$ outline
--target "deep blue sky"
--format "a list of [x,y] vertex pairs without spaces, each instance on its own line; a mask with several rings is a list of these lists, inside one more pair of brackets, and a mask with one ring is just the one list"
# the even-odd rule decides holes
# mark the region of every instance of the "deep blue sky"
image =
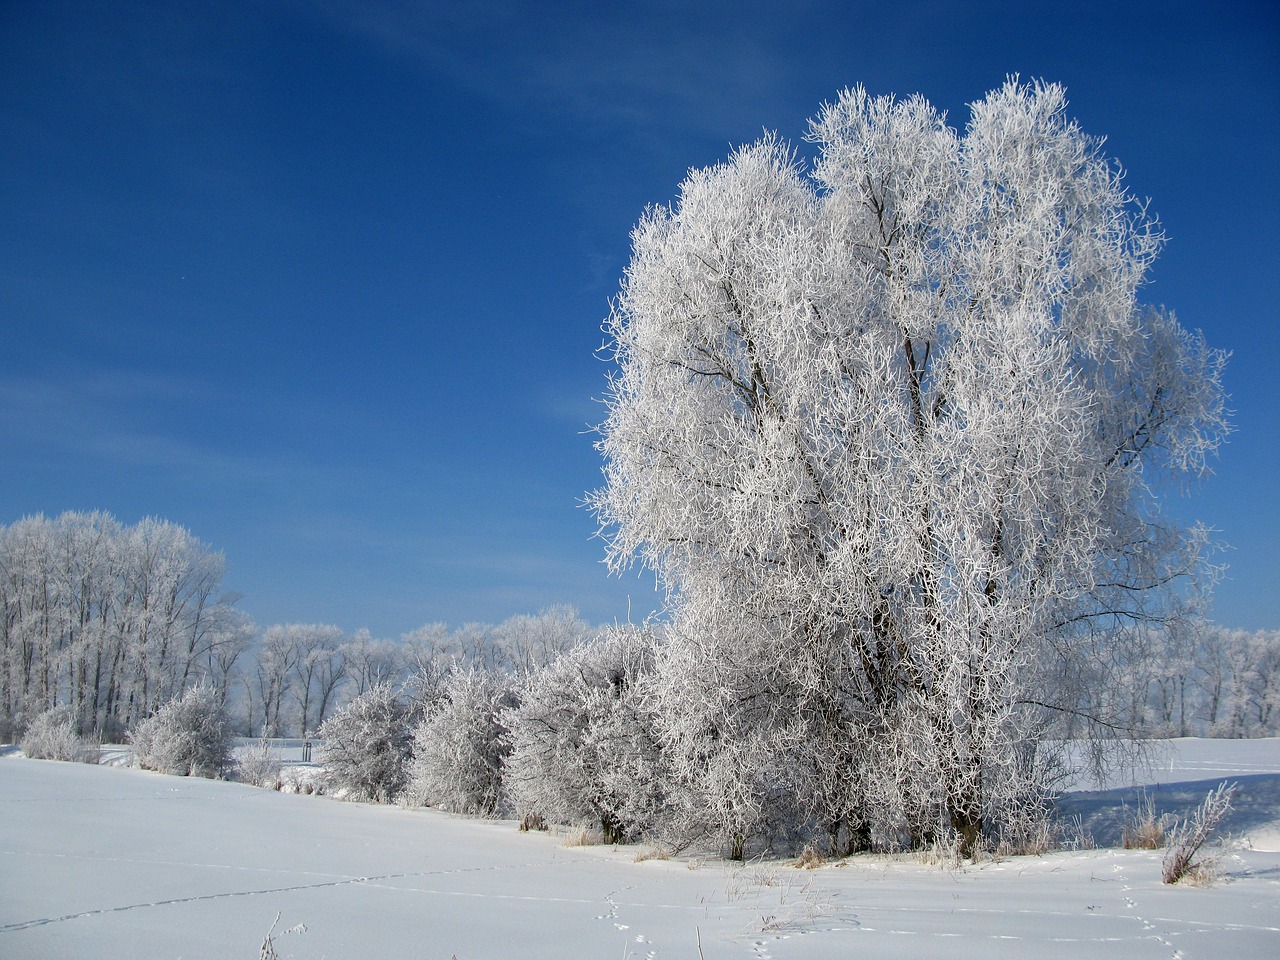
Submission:
[[1170,509],[1211,523],[1231,546],[1214,616],[1230,626],[1280,628],[1280,283],[1280,4],[1258,3],[750,3],[417,3],[376,0],[118,3],[2,0],[0,21],[0,524],[39,511],[106,509],[127,523],[152,514],[180,523],[228,556],[225,585],[258,622],[323,621],[391,636],[428,621],[493,620],[565,601],[596,622],[642,615],[657,603],[649,576],[607,577],[592,518],[578,503],[601,478],[587,425],[599,419],[606,367],[593,353],[629,252],[628,233],[647,202],[669,202],[688,167],[713,163],[767,127],[797,142],[822,101],[859,82],[873,93],[922,93],[963,126],[969,104],[1012,73],[1064,83],[1075,119],[1129,170],[1129,186],[1158,212],[1170,240],[1145,293],[1234,355],[1226,376],[1238,427],[1210,479]]

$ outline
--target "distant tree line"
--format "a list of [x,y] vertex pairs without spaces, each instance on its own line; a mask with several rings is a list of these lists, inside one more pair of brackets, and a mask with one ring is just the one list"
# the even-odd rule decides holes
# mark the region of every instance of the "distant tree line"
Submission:
[[281,737],[314,733],[336,708],[380,683],[422,690],[433,688],[448,671],[461,667],[523,674],[584,640],[592,630],[571,607],[552,607],[538,614],[514,616],[499,624],[469,623],[453,630],[442,624],[425,625],[396,640],[376,638],[363,629],[350,635],[332,624],[280,624],[261,630],[234,605],[238,597],[221,592],[225,558],[179,525],[151,517],[129,526],[102,512],[67,512],[53,519],[39,514],[0,528],[0,739],[14,740],[33,718],[53,708],[67,708],[79,733],[113,741],[189,689],[207,683],[242,735]]
[[1132,697],[1131,710],[1136,728],[1153,737],[1195,736],[1233,738],[1280,736],[1280,630],[1243,631],[1195,620],[1164,629],[1140,631],[1135,638],[1127,674],[1133,683],[1124,685]]
[[275,737],[314,734],[336,708],[380,685],[406,691],[414,702],[426,702],[435,696],[445,678],[458,671],[475,670],[496,675],[524,676],[587,640],[595,632],[571,606],[554,606],[532,615],[515,615],[498,624],[470,622],[453,629],[442,623],[428,624],[402,635],[399,639],[375,638],[365,628],[348,635],[334,625],[292,624],[269,626],[248,650],[243,666],[231,675],[233,689],[231,699],[244,735]]
[[69,706],[79,727],[112,738],[204,678],[213,680],[225,694],[227,674],[253,635],[250,623],[220,591],[224,558],[179,525],[150,517],[128,527],[103,512],[28,517],[0,530],[0,735],[11,737],[24,722],[52,707]]

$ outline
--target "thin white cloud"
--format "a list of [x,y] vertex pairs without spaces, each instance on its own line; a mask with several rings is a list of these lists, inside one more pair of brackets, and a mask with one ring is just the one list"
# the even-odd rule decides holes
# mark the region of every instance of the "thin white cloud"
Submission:
[[210,395],[208,386],[181,379],[145,374],[101,372],[58,378],[16,378],[0,383],[0,443],[52,450],[74,467],[76,463],[141,468],[228,486],[258,485],[278,482],[307,469],[296,461],[201,443],[166,426],[163,421],[172,418],[175,408],[196,408],[221,399]]
[[759,31],[741,25],[750,12],[726,8],[722,17],[706,15],[706,10],[678,3],[640,15],[624,7],[592,6],[576,17],[559,10],[554,18],[538,5],[489,0],[461,5],[413,3],[406,0],[321,0],[314,7],[341,29],[351,32],[483,99],[568,115],[585,124],[624,124],[639,132],[652,125],[718,132],[760,122],[763,105],[779,102],[797,66],[779,56]]

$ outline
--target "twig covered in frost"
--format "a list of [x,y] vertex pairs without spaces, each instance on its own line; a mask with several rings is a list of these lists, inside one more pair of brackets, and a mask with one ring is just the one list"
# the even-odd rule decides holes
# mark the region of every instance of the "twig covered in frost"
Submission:
[[[274,941],[275,929],[279,921],[281,914],[278,912],[261,945],[259,960],[279,960],[279,955],[275,948]],[[284,931],[281,935],[306,933],[306,925],[301,923]]]
[[1214,790],[1210,791],[1203,802],[1190,817],[1179,821],[1168,833],[1168,849],[1163,860],[1163,882],[1172,884],[1187,878],[1196,879],[1205,877],[1212,868],[1216,858],[1196,860],[1196,854],[1214,832],[1218,824],[1229,810],[1238,785],[1222,783]]

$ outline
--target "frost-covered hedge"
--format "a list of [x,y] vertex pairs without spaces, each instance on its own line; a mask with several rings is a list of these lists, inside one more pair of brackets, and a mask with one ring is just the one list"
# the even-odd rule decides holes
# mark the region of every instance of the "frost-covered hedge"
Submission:
[[503,806],[503,764],[509,748],[502,714],[517,702],[510,678],[476,668],[454,673],[444,681],[440,698],[428,709],[427,716],[415,731],[415,756],[411,773],[410,799],[416,803],[477,816],[494,816]]
[[68,706],[61,706],[45,711],[33,719],[22,736],[20,746],[27,758],[87,762],[96,761],[97,752],[94,744],[77,734],[73,710]]
[[534,814],[559,823],[599,825],[606,843],[635,839],[659,826],[665,800],[661,759],[645,684],[653,668],[653,637],[645,630],[620,626],[565,655],[532,678],[521,705],[507,714],[512,752],[506,763],[506,787],[518,814]]
[[171,775],[219,778],[232,761],[230,723],[213,688],[202,684],[164,705],[152,716],[142,721],[129,732],[128,737],[133,746],[135,763],[140,767]]
[[317,735],[324,743],[324,762],[330,787],[345,793],[349,799],[387,802],[396,798],[404,788],[407,776],[406,767],[412,755],[412,736],[409,724],[409,712],[390,685],[385,683],[373,686],[331,717],[321,727]]

